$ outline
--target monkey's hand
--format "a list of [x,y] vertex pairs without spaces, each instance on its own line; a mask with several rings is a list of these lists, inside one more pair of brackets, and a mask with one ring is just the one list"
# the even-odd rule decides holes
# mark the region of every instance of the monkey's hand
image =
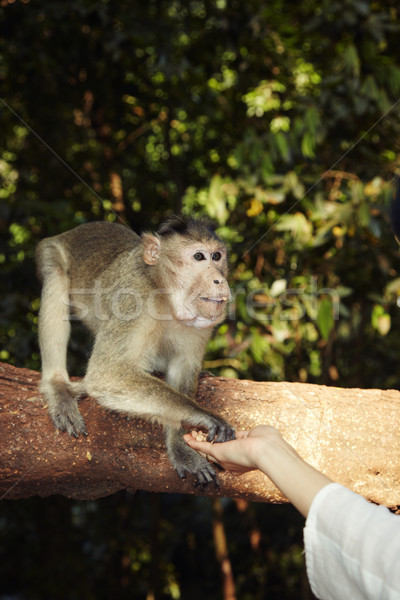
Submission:
[[236,439],[235,438],[235,431],[233,427],[222,418],[212,413],[206,411],[202,411],[194,417],[190,419],[190,426],[196,428],[198,427],[207,429],[208,433],[207,437],[207,441],[212,442],[224,442]]
[[199,454],[191,449],[185,442],[183,438],[184,430],[175,430],[168,428],[167,433],[166,441],[169,459],[181,479],[185,479],[188,473],[192,475],[196,478],[195,485],[204,488],[211,483],[217,488],[219,487],[215,470],[212,464]]

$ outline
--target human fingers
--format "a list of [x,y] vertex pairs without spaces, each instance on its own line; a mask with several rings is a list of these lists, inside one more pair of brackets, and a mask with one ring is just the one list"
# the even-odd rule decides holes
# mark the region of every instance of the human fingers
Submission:
[[186,443],[193,449],[197,451],[204,456],[207,454],[211,454],[213,449],[214,444],[210,442],[202,440],[197,439],[193,434],[194,433],[186,434],[183,436]]
[[226,470],[235,475],[238,475],[256,468],[247,455],[247,451],[246,434],[242,438],[220,443],[214,443],[199,440],[189,433],[184,435],[185,442],[191,447],[212,462],[216,462]]

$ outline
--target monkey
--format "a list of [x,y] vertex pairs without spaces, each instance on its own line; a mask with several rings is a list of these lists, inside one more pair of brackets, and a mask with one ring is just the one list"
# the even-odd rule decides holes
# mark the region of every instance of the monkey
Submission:
[[[214,327],[224,320],[229,299],[227,248],[216,233],[214,224],[205,218],[174,215],[161,224],[156,233],[144,232],[140,237],[125,225],[106,222],[89,222],[39,242],[36,253],[37,271],[42,287],[38,327],[42,372],[40,387],[55,427],[74,436],[87,435],[85,422],[78,408],[78,400],[85,394],[94,398],[106,409],[156,422],[164,427],[168,457],[180,478],[193,474],[196,484],[204,487],[211,483],[218,487],[216,472],[207,460],[187,446],[183,438],[184,426],[207,429],[209,441],[222,442],[236,438],[234,428],[222,418],[199,406],[194,399],[206,346]],[[79,319],[92,334],[93,346],[82,382],[72,382],[67,371],[67,350],[72,322]]]

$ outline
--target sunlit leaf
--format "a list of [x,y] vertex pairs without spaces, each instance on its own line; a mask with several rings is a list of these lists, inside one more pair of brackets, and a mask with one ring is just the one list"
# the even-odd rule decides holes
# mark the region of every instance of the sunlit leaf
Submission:
[[371,316],[371,323],[374,329],[375,329],[383,336],[387,335],[390,330],[391,326],[391,316],[387,313],[382,305],[374,305]]
[[323,338],[327,340],[334,326],[333,308],[331,299],[327,297],[320,299],[319,303],[317,315],[317,321],[318,327]]

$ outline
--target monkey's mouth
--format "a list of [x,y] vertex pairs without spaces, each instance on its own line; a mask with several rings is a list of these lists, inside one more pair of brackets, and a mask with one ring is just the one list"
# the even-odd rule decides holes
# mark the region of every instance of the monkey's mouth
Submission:
[[228,301],[228,297],[226,296],[223,296],[219,297],[200,297],[201,300],[206,302],[219,304],[223,304],[227,302]]

